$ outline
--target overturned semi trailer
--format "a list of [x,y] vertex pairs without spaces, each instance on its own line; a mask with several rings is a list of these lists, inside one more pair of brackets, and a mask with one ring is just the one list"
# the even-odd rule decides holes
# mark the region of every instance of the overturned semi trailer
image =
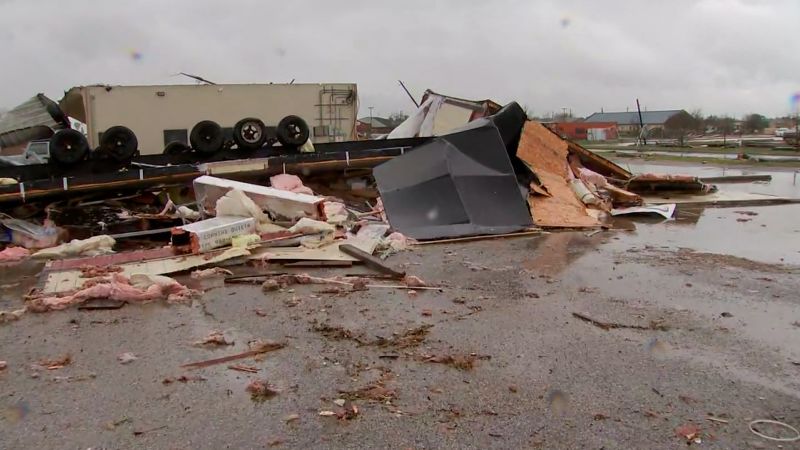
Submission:
[[[65,114],[87,124],[88,147],[94,149],[103,145],[104,135],[113,131],[130,140],[129,134],[135,136],[136,149],[140,155],[193,151],[208,154],[229,147],[250,151],[280,142],[283,146],[296,148],[310,138],[316,143],[349,141],[354,139],[357,108],[357,89],[355,84],[344,83],[340,84],[224,84],[128,86],[99,85],[75,87],[67,91],[59,105]],[[121,128],[129,130],[128,137],[123,134]]]

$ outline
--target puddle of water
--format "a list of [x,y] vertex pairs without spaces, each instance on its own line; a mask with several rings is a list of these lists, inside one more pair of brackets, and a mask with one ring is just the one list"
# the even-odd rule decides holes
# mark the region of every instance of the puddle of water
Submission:
[[[696,251],[730,255],[773,264],[800,265],[800,247],[790,244],[800,241],[800,205],[773,206],[738,208],[698,208],[686,209],[679,212],[676,219],[655,223],[647,223],[637,222],[637,231],[627,234],[624,240],[629,244],[641,246],[647,245],[662,246],[674,250],[681,248],[690,248]],[[759,215],[750,216],[737,213],[737,211],[751,211]],[[739,222],[738,219],[751,219],[746,222]]]
[[[631,244],[663,246],[671,249],[690,248],[696,251],[731,255],[768,263],[800,265],[800,247],[791,244],[800,241],[800,204],[770,206],[717,208],[691,207],[679,207],[675,219],[664,221],[648,218],[625,219],[637,221],[636,231],[627,235],[625,241]],[[754,192],[785,197],[800,197],[800,176],[790,171],[773,170],[733,169],[701,166],[629,164],[628,169],[636,173],[652,172],[688,174],[703,177],[734,175],[770,174],[773,178],[771,182],[763,183],[719,184],[720,191],[743,192]],[[757,215],[741,214],[747,210]]]
[[772,175],[772,181],[768,182],[716,184],[721,191],[759,193],[794,198],[800,198],[800,171],[789,169],[781,170],[777,169],[743,168],[729,168],[704,165],[684,165],[652,164],[618,161],[621,166],[634,173],[667,173],[691,175],[699,177],[712,177],[740,175]]

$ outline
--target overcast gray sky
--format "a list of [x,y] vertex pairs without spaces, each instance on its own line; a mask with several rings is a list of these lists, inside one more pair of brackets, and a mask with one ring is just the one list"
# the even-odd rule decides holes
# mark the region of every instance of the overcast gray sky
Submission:
[[779,116],[790,112],[789,97],[800,88],[800,0],[679,0],[659,1],[407,0],[390,2],[377,0],[260,1],[256,0],[139,0],[126,2],[106,0],[0,0],[0,106],[11,107],[40,91],[58,100],[69,86],[85,84],[152,84],[188,82],[171,74],[181,71],[198,74],[219,83],[258,82],[357,82],[363,115],[371,105],[379,116],[398,110],[409,112],[414,108],[395,80],[402,79],[418,98],[426,88],[462,98],[491,98],[503,103],[514,99],[540,115],[570,107],[576,115],[635,107],[636,96],[649,109],[701,109],[705,113],[740,115],[753,112]]

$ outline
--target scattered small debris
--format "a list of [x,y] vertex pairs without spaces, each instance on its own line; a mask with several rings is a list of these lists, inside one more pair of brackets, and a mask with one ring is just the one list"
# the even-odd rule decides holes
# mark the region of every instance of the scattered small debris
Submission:
[[363,345],[367,345],[368,343],[362,336],[358,335],[352,331],[340,326],[333,326],[326,324],[317,324],[312,327],[312,330],[325,336],[326,338],[334,340],[352,340]]
[[415,347],[425,341],[430,329],[434,325],[426,324],[415,328],[409,329],[401,333],[397,334],[391,338],[387,339],[380,337],[371,343],[369,344],[381,347],[393,347],[400,349]]
[[729,318],[733,317],[733,314],[729,312],[722,312],[721,315],[721,317],[725,318]]
[[131,422],[131,420],[128,416],[123,418],[115,421],[110,421],[105,423],[104,426],[107,430],[112,431],[118,426],[127,423]]
[[5,370],[7,367],[7,362],[3,360],[0,360],[0,370]]
[[205,279],[222,276],[232,276],[234,275],[232,271],[219,267],[211,267],[213,268],[204,269],[193,271],[190,275],[192,279]]
[[164,425],[159,427],[149,429],[141,430],[134,430],[133,433],[134,436],[138,436],[151,432],[161,430],[167,428],[167,427],[168,426]]
[[37,365],[44,368],[48,370],[55,370],[60,369],[72,363],[72,359],[70,354],[66,354],[60,358],[54,359],[43,359],[39,361]]
[[80,267],[81,278],[98,278],[107,276],[115,273],[119,273],[123,271],[123,268],[119,266],[90,266],[89,265]]
[[291,414],[284,417],[284,422],[289,423],[299,420],[300,418],[299,414]]
[[748,216],[757,216],[758,214],[757,212],[751,211],[734,211],[735,213]]
[[162,380],[162,384],[167,385],[171,384],[177,381],[185,384],[191,381],[198,382],[207,380],[207,378],[200,376],[192,376],[182,375],[176,378],[169,377]]
[[352,283],[351,291],[364,291],[368,290],[368,284],[366,279],[362,278],[356,278]]
[[249,366],[237,365],[229,365],[228,368],[229,369],[242,372],[251,373],[258,373],[260,369],[253,367]]
[[138,359],[138,357],[134,354],[129,352],[125,352],[117,356],[118,361],[122,364],[127,364]]
[[418,288],[426,287],[430,286],[420,278],[416,276],[412,275],[407,275],[403,278],[403,282],[407,287],[414,288]]
[[700,429],[696,425],[689,423],[675,428],[674,433],[679,437],[683,438],[687,441],[692,441],[700,435]]
[[597,421],[601,421],[606,420],[610,417],[606,415],[601,413],[597,413],[593,415],[593,420]]
[[556,389],[549,392],[547,398],[548,403],[550,407],[554,413],[561,413],[565,411],[569,404],[569,398],[567,394],[560,390]]
[[50,381],[57,382],[63,382],[61,381],[72,382],[92,380],[96,378],[96,373],[88,373],[88,374],[68,376],[56,376],[51,378]]
[[421,311],[421,315],[424,316],[432,316],[432,310],[428,309],[424,309]]
[[337,399],[333,401],[333,403],[340,407],[343,407],[346,401],[345,399]]
[[250,382],[246,388],[246,391],[250,393],[252,401],[262,402],[275,396],[279,393],[273,386],[269,384],[267,380],[262,379],[258,379]]
[[337,415],[336,412],[327,410],[323,410],[323,411],[318,412],[319,416],[328,417],[336,416]]
[[508,387],[509,391],[513,393],[517,393],[518,391],[518,387],[515,385],[509,385]]
[[443,364],[448,365],[460,370],[467,371],[472,370],[475,366],[476,361],[480,359],[490,359],[490,356],[481,356],[474,354],[456,354],[452,355],[446,355],[430,356],[424,357],[424,361],[427,362]]
[[723,419],[712,416],[709,416],[705,418],[710,421],[724,424],[728,424],[730,422],[727,420]]
[[256,308],[254,311],[257,316],[262,317],[267,317],[268,315],[266,312],[260,309]]
[[418,292],[415,290],[408,290],[407,293],[408,296],[414,298],[418,296]]
[[265,292],[275,291],[280,289],[282,287],[281,286],[277,279],[271,279],[273,278],[269,279],[268,279],[262,283],[262,290]]
[[222,331],[215,331],[210,332],[204,339],[197,341],[192,345],[199,346],[229,346],[236,344],[232,341],[227,341]]
[[632,329],[667,331],[669,328],[657,321],[651,321],[649,326],[634,325],[615,323],[600,321],[592,318],[586,314],[583,313],[573,312],[573,316],[605,330],[621,328]]
[[739,222],[748,222],[752,220],[751,218],[737,218],[736,221]]
[[276,438],[268,441],[267,444],[268,447],[275,447],[283,445],[285,442],[285,440],[281,438]]

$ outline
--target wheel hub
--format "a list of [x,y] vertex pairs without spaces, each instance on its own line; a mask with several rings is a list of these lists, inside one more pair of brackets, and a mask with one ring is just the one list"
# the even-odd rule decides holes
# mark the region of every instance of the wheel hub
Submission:
[[245,142],[252,143],[256,143],[261,137],[262,132],[260,127],[253,123],[248,121],[241,129],[240,135]]

